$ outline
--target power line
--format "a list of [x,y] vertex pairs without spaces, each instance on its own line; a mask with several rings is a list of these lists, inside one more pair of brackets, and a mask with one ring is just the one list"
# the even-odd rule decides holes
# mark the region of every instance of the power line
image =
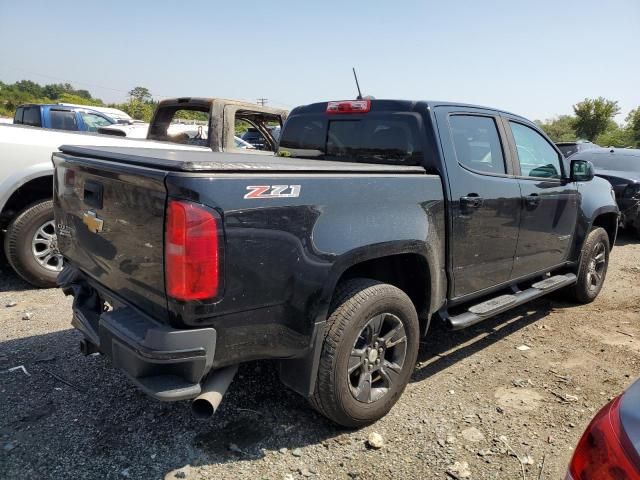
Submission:
[[268,99],[266,98],[258,98],[257,100],[257,104],[264,106],[268,103]]

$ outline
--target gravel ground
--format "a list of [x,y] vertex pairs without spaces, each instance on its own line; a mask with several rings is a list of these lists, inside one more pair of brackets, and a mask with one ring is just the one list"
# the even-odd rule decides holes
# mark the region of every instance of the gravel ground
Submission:
[[[640,374],[640,241],[624,235],[613,252],[606,286],[592,305],[575,306],[556,298],[545,298],[459,333],[436,327],[422,345],[418,366],[404,395],[387,417],[365,429],[353,431],[336,428],[310,409],[302,398],[280,386],[273,363],[243,364],[218,413],[211,422],[198,422],[191,417],[188,403],[163,404],[145,397],[101,356],[82,357],[77,349],[80,335],[70,328],[70,301],[57,290],[32,290],[3,266],[0,271],[0,479],[239,479],[370,479],[377,478],[430,479],[461,478],[484,479],[561,479],[579,436],[596,411]],[[366,441],[376,432],[384,443],[380,449],[371,448]]]

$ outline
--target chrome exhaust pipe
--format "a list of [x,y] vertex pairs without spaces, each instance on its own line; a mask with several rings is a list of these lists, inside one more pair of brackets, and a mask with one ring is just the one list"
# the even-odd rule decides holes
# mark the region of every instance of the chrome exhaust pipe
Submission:
[[233,365],[211,372],[201,386],[201,394],[192,401],[192,412],[196,418],[204,420],[211,418],[217,410],[221,402],[224,395],[238,370],[238,365]]

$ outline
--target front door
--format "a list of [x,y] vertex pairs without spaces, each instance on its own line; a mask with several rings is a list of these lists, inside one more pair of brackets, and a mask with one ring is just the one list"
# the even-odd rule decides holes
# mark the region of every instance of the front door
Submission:
[[521,194],[518,180],[514,177],[507,153],[509,148],[504,139],[504,129],[496,112],[470,108],[467,112],[440,107],[436,112],[439,132],[445,158],[449,190],[449,255],[450,275],[453,285],[450,295],[455,298],[478,292],[509,281],[513,265],[518,236]]
[[522,195],[520,230],[512,276],[513,279],[554,267],[567,260],[572,243],[577,216],[578,193],[575,183],[567,181],[560,152],[539,132],[532,126],[513,118],[505,118],[505,129],[509,136],[514,158]]

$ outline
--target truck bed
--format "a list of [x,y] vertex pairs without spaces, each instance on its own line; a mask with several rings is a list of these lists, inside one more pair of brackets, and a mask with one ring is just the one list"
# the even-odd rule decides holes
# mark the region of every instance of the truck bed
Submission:
[[79,157],[118,162],[171,171],[194,172],[204,173],[208,172],[245,173],[250,171],[263,172],[293,172],[349,173],[414,174],[426,173],[422,166],[411,166],[323,161],[310,160],[286,157],[273,157],[257,156],[249,154],[225,153],[205,151],[169,150],[149,148],[142,149],[127,147],[93,147],[64,145],[59,148],[63,153]]

